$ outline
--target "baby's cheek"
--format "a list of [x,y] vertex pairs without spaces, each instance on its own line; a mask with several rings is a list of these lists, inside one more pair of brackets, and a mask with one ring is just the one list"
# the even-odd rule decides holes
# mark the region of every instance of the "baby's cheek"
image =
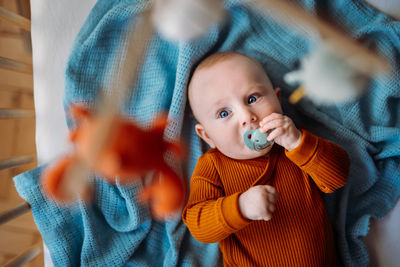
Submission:
[[221,151],[230,151],[232,150],[232,146],[234,146],[234,142],[232,142],[232,138],[231,140],[227,135],[224,139],[218,141],[220,142],[217,144],[217,148]]
[[229,151],[234,154],[241,154],[243,153],[245,148],[244,141],[243,141],[241,136],[239,137],[235,137],[237,136],[233,137],[229,140],[225,140],[226,142],[226,146]]

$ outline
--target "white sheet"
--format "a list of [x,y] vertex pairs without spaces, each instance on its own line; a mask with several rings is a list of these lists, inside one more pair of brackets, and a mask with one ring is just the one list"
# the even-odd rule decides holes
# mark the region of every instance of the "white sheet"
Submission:
[[[64,77],[66,62],[74,39],[77,33],[95,2],[95,0],[31,0],[32,37],[34,80],[34,95],[36,114],[36,142],[39,165],[54,159],[68,150],[67,135],[67,129],[62,102],[64,87]],[[372,257],[371,262],[381,266],[398,266],[400,259],[400,234],[398,230],[400,219],[400,200],[391,213],[382,220],[371,223],[371,230],[367,242]],[[48,251],[45,249],[45,266],[52,266]],[[371,2],[380,2],[375,0]]]
[[34,77],[34,97],[36,113],[36,140],[38,160],[39,164],[45,163],[66,151],[68,148],[67,141],[67,129],[62,102],[62,98],[64,90],[64,77],[66,62],[74,39],[93,5],[96,0],[59,0],[55,1],[49,0],[31,0],[31,7],[33,61]]

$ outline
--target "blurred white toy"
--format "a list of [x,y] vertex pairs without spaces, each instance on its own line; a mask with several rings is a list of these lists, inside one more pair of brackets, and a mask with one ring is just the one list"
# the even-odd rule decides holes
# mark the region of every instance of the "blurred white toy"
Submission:
[[296,103],[305,95],[315,103],[320,104],[335,104],[346,101],[353,100],[365,90],[369,77],[351,66],[346,60],[333,51],[333,47],[327,44],[319,44],[309,55],[301,59],[301,69],[288,73],[284,76],[284,80],[289,84],[294,85],[302,85],[290,96],[289,101],[292,103]]
[[213,24],[218,23],[223,20],[224,17],[223,0],[156,0],[155,3],[152,16],[152,20],[155,26],[162,36],[171,41],[186,41],[197,38],[206,33],[206,32]]

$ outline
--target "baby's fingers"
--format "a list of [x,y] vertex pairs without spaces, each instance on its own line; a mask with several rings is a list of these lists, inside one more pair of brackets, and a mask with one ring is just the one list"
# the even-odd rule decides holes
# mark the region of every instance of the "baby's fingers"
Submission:
[[262,216],[261,215],[258,219],[266,221],[269,221],[272,217],[272,215],[273,211],[270,211],[269,208],[269,206],[267,210]]
[[276,128],[281,128],[283,127],[285,122],[283,118],[277,118],[277,119],[269,121],[269,122],[260,127],[260,131],[262,132],[266,132],[270,130],[272,130]]
[[264,189],[266,189],[266,191],[273,194],[277,193],[276,189],[272,186],[268,185],[264,185]]
[[271,204],[268,206],[268,209],[272,214],[275,210],[275,205]]
[[266,196],[269,201],[275,203],[278,197],[278,194],[275,188],[269,185],[264,185],[264,188],[267,192],[267,196]]
[[[268,212],[273,213],[275,210],[275,205],[279,195],[274,187],[267,185],[264,186],[268,193],[267,198],[268,202],[267,206]],[[271,216],[273,215],[271,214],[270,214]]]
[[268,195],[268,199],[269,203],[275,204],[277,200],[278,196],[278,194],[276,193],[274,194],[270,194]]
[[268,204],[266,208],[267,208],[261,219],[265,221],[266,221],[270,220],[273,216],[274,211],[275,213],[276,207],[275,209],[275,204]]
[[278,113],[271,113],[271,114],[267,116],[260,121],[260,126],[262,126],[268,123],[269,122],[283,117],[283,115]]
[[281,136],[284,132],[283,128],[276,128],[268,135],[267,140],[270,141],[274,141],[277,137]]

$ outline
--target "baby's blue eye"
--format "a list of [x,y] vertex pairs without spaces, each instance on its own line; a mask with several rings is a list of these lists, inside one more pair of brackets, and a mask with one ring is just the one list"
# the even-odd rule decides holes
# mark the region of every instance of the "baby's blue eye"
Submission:
[[257,97],[253,95],[251,96],[250,96],[248,100],[248,104],[251,104],[257,101]]
[[230,113],[226,110],[222,110],[219,114],[220,119],[221,118],[224,118],[228,116],[229,114]]

